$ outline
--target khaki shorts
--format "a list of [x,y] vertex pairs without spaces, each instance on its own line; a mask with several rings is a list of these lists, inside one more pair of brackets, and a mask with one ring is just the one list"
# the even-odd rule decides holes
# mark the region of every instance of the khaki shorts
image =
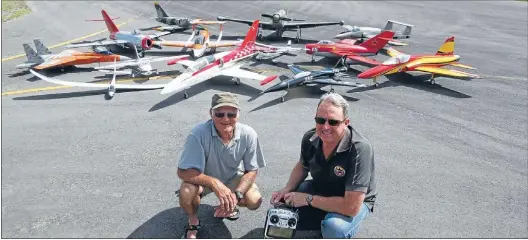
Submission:
[[[238,170],[236,177],[235,177],[226,183],[224,183],[227,187],[233,191],[234,191],[240,182],[241,179],[244,173],[245,172],[239,171]],[[204,187],[203,193],[199,196],[202,198],[211,193],[212,193],[212,190],[208,188]],[[255,183],[253,183],[249,190],[256,190],[258,191],[259,189]]]

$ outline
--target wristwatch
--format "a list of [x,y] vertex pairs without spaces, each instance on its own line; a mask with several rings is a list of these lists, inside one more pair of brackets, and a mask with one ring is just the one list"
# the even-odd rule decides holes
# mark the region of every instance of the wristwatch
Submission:
[[234,192],[238,201],[239,201],[244,198],[244,194],[241,192],[237,190],[234,191]]
[[311,205],[311,203],[313,199],[313,196],[311,195],[307,195],[306,199],[306,203],[307,202],[310,207]]

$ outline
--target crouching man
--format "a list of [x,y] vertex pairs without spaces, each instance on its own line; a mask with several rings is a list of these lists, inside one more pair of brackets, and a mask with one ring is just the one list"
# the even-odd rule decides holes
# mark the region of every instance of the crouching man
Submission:
[[[347,101],[337,93],[329,93],[322,96],[318,105],[315,117],[315,127],[304,134],[301,145],[300,159],[293,169],[285,187],[277,192],[272,193],[271,203],[275,204],[282,200],[288,205],[299,208],[299,216],[298,229],[321,230],[323,238],[351,238],[355,236],[363,219],[372,212],[376,196],[373,149],[369,141],[355,129],[349,125],[348,110],[349,106]],[[313,180],[305,180],[309,172]]]
[[252,127],[238,122],[240,113],[238,97],[230,92],[214,94],[210,111],[211,119],[196,126],[192,129],[186,140],[179,164],[177,173],[182,182],[179,195],[179,204],[188,216],[188,221],[183,238],[195,238],[200,227],[200,223],[197,214],[198,209],[202,197],[212,192],[216,195],[220,204],[215,210],[214,216],[222,219],[237,220],[240,212],[236,206],[245,207],[251,210],[257,210],[263,200],[255,183],[258,169],[266,166],[258,136]]

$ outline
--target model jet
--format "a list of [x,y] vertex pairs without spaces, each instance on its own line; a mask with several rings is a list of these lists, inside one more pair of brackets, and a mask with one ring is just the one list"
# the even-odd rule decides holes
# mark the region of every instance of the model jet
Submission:
[[289,40],[287,44],[287,46],[276,46],[268,45],[256,42],[255,43],[254,51],[258,51],[259,53],[253,57],[257,60],[261,60],[270,61],[273,63],[277,63],[276,58],[277,58],[284,55],[295,56],[293,53],[294,52],[304,51],[304,48],[295,48],[291,47],[291,40]]
[[[297,31],[296,42],[298,43],[300,39],[301,35],[301,29],[306,28],[312,28],[321,26],[338,25],[342,25],[345,23],[343,21],[337,22],[306,22],[302,19],[293,19],[288,17],[286,10],[282,9],[272,14],[263,14],[260,16],[272,19],[272,22],[260,22],[259,28],[258,39],[263,41],[262,33],[261,29],[268,30],[275,30],[275,36],[280,39],[285,31]],[[225,21],[229,21],[248,24],[251,25],[254,21],[231,18],[222,16],[218,16],[216,20]]]
[[[364,84],[360,84],[349,82],[343,81],[340,77],[344,75],[342,74],[347,72],[347,67],[337,68],[326,68],[321,70],[311,71],[307,70],[295,65],[288,65],[288,67],[295,75],[293,78],[283,81],[263,91],[262,93],[266,93],[280,91],[284,90],[284,92],[281,96],[281,102],[284,102],[284,98],[290,88],[294,88],[304,86],[309,86],[320,85],[324,86],[329,85],[331,86],[331,91],[334,92],[333,86],[335,85],[353,87],[364,87]],[[264,85],[273,80],[268,80],[266,81],[261,81],[260,85]]]
[[[170,25],[176,25],[174,26],[158,26],[144,29],[152,30],[165,31],[173,32],[178,31],[184,31],[193,28],[194,31],[193,26],[198,24],[201,25],[224,24],[226,22],[216,21],[208,21],[201,19],[194,19],[183,17],[172,17],[167,14],[159,4],[160,3],[156,2],[154,4],[157,14],[156,21]],[[202,30],[201,26],[197,26],[199,30]]]
[[[153,47],[158,48],[162,48],[158,46],[153,44],[153,40],[156,40],[165,35],[172,34],[171,32],[164,32],[157,34],[146,35],[141,33],[139,30],[135,30],[132,32],[120,31],[112,20],[108,15],[104,9],[101,12],[109,33],[110,33],[109,40],[100,40],[79,42],[70,44],[65,47],[69,48],[73,48],[93,46],[108,46],[111,51],[116,51],[111,48],[115,47],[126,48],[130,48],[133,44],[140,53],[143,58],[145,54],[145,50],[149,50]],[[93,21],[101,21],[99,20],[90,20]]]
[[372,65],[378,65],[381,63],[366,57],[367,56],[374,56],[391,40],[395,33],[391,31],[384,31],[379,34],[359,44],[355,44],[357,40],[346,39],[335,42],[328,40],[322,40],[317,43],[309,44],[305,44],[306,53],[312,55],[311,63],[315,62],[314,56],[319,56],[343,59],[343,62],[358,63]]
[[109,53],[103,49],[97,48],[93,48],[94,52],[82,52],[71,50],[65,50],[57,54],[53,54],[41,41],[40,39],[33,39],[37,52],[34,51],[28,44],[24,43],[23,45],[27,60],[27,61],[16,66],[16,68],[23,69],[27,69],[32,68],[38,70],[50,69],[55,68],[60,68],[63,72],[65,68],[71,66],[104,62],[131,60],[128,57]]
[[177,60],[167,64],[179,63],[188,67],[182,74],[167,84],[160,93],[165,94],[184,90],[184,97],[188,99],[187,89],[197,84],[220,75],[229,76],[233,77],[232,81],[238,84],[240,83],[240,78],[255,79],[259,81],[270,81],[276,78],[278,76],[267,76],[241,69],[241,68],[245,62],[244,61],[257,54],[258,52],[254,50],[259,21],[257,19],[252,25],[247,34],[242,44],[236,49],[215,54],[203,57],[194,62],[187,60]]
[[[363,40],[365,39],[369,39],[379,34],[383,31],[391,31],[395,32],[393,39],[405,39],[410,38],[412,28],[414,25],[403,23],[391,20],[388,20],[387,24],[383,30],[379,28],[369,27],[362,27],[346,25],[343,26],[347,31],[342,32],[333,37],[336,39],[359,39]],[[388,44],[396,46],[405,46],[409,44],[403,42],[394,40],[389,40]],[[405,26],[404,31],[393,31],[393,24]]]
[[45,81],[60,85],[92,88],[107,89],[106,94],[109,98],[113,98],[114,94],[115,94],[117,89],[159,89],[163,88],[166,84],[154,84],[150,85],[144,84],[122,84],[116,83],[116,63],[114,60],[114,72],[113,77],[109,84],[109,85],[101,83],[92,83],[74,82],[61,80],[47,77],[32,70],[29,71],[34,75]]
[[136,51],[136,59],[127,61],[121,63],[103,66],[93,68],[102,72],[109,73],[109,71],[104,69],[114,69],[115,67],[120,68],[129,68],[126,70],[114,71],[114,73],[119,74],[124,74],[129,75],[133,78],[137,76],[149,77],[153,75],[158,75],[159,73],[157,69],[153,69],[151,63],[155,62],[159,62],[172,60],[183,59],[187,59],[190,55],[184,55],[173,57],[166,57],[154,58],[150,57],[140,58]]
[[195,33],[194,31],[187,41],[171,41],[167,40],[159,41],[154,41],[155,45],[163,46],[176,47],[182,47],[181,52],[187,52],[188,48],[192,48],[192,56],[196,58],[202,57],[209,48],[211,53],[215,52],[217,48],[237,46],[235,45],[240,42],[236,41],[222,41],[223,28],[221,24],[219,38],[214,42],[210,42],[210,33],[208,29],[200,30],[197,38],[193,40]]
[[430,83],[434,85],[434,78],[435,74],[451,77],[472,79],[470,78],[478,78],[480,76],[456,70],[441,68],[445,66],[452,66],[470,69],[476,69],[470,66],[458,63],[460,59],[460,56],[454,54],[454,48],[455,44],[454,40],[454,36],[448,38],[435,54],[436,55],[410,55],[402,53],[392,48],[387,51],[391,58],[385,61],[380,65],[369,69],[363,72],[356,77],[364,79],[372,78],[375,86],[379,85],[376,80],[377,77],[384,75],[392,74],[398,72],[404,72],[415,71],[431,73]]

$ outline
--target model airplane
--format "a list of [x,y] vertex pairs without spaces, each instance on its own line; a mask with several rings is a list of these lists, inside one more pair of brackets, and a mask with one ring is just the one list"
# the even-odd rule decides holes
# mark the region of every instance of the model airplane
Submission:
[[[289,69],[296,75],[293,78],[283,81],[263,91],[262,93],[274,92],[284,90],[284,92],[281,96],[281,102],[284,102],[284,98],[290,88],[305,86],[322,85],[322,86],[331,85],[331,91],[334,91],[333,86],[335,85],[353,87],[364,87],[364,84],[360,84],[349,82],[344,81],[341,79],[339,79],[343,72],[347,72],[347,67],[339,68],[328,68],[320,70],[312,71],[307,70],[295,65],[288,65]],[[261,81],[261,85],[264,85],[273,80],[264,80],[266,81]]]
[[478,78],[480,76],[456,70],[441,68],[445,66],[452,66],[470,69],[476,69],[470,66],[458,63],[460,56],[454,54],[454,48],[455,44],[454,40],[454,36],[447,39],[439,49],[435,55],[410,55],[402,53],[392,48],[387,51],[391,58],[387,60],[380,65],[369,69],[363,72],[356,77],[364,79],[372,78],[375,86],[379,85],[376,80],[377,77],[384,75],[392,74],[398,72],[404,72],[415,71],[431,73],[430,83],[434,85],[434,78],[435,74],[451,77],[462,78]]
[[[198,24],[201,25],[224,24],[226,22],[216,21],[208,21],[200,19],[194,19],[182,17],[172,17],[167,14],[159,4],[159,3],[155,2],[154,4],[157,14],[156,21],[170,25],[176,25],[167,27],[159,26],[148,28],[149,30],[168,31],[172,32],[177,31],[184,31],[193,28],[194,31],[193,26]],[[202,30],[200,26],[197,29]]]
[[[161,94],[166,94],[174,92],[183,91],[199,83],[220,75],[229,76],[233,77],[233,81],[238,84],[240,83],[240,78],[255,79],[259,81],[270,81],[276,78],[278,76],[266,76],[256,73],[244,70],[240,68],[244,65],[244,60],[246,60],[258,53],[254,48],[258,28],[259,20],[253,21],[253,23],[241,45],[236,49],[215,54],[203,57],[194,62],[187,60],[178,60],[168,63],[169,64],[180,63],[189,67],[179,76],[166,85],[161,92]],[[185,92],[183,97],[188,98],[188,94]]]
[[116,83],[116,63],[114,60],[114,72],[113,77],[109,84],[109,85],[104,84],[100,83],[87,83],[66,81],[47,77],[32,70],[29,71],[34,75],[45,81],[60,85],[61,85],[92,88],[107,89],[106,93],[109,98],[113,98],[114,95],[117,89],[159,89],[163,88],[166,84],[154,84],[150,85],[144,84],[146,85],[138,84],[122,84]]
[[343,59],[352,63],[364,63],[370,65],[378,65],[381,63],[366,57],[367,56],[374,56],[391,40],[395,33],[391,31],[384,31],[379,34],[359,44],[355,44],[357,40],[346,39],[335,42],[328,40],[322,40],[317,43],[307,44],[305,46],[307,53],[312,55],[311,63],[315,62],[314,56],[319,56]]
[[176,47],[180,47],[182,48],[181,52],[187,52],[188,48],[192,48],[192,53],[193,57],[198,58],[204,55],[207,49],[209,49],[211,53],[215,52],[217,48],[237,46],[238,41],[221,41],[223,28],[221,24],[219,38],[214,42],[210,42],[210,33],[208,29],[204,29],[199,31],[198,37],[192,41],[195,35],[194,31],[187,41],[170,41],[166,40],[160,41],[154,41],[155,45],[163,46]]
[[[272,19],[272,22],[260,22],[259,28],[258,39],[261,40],[263,39],[261,29],[268,30],[275,30],[275,36],[280,39],[285,31],[297,31],[296,42],[298,43],[300,39],[301,35],[301,29],[306,28],[312,28],[321,26],[338,25],[342,25],[345,23],[343,21],[337,22],[305,22],[301,19],[293,19],[288,17],[285,10],[282,9],[272,14],[263,14],[260,16]],[[224,21],[229,21],[248,24],[251,25],[254,21],[231,18],[221,16],[217,16],[217,20]]]
[[42,43],[40,39],[33,39],[37,52],[36,52],[27,44],[23,43],[24,50],[28,60],[25,62],[16,66],[16,68],[23,69],[34,68],[32,69],[41,70],[55,68],[60,68],[63,72],[65,68],[71,66],[104,62],[120,61],[131,60],[128,57],[119,55],[111,54],[98,48],[93,48],[94,52],[80,52],[72,50],[64,50],[58,54],[54,54]]
[[[334,39],[369,39],[381,33],[382,29],[378,28],[368,27],[360,27],[356,26],[344,25],[343,27],[348,31],[342,32],[335,36],[334,35]],[[393,39],[405,39],[410,38],[412,28],[414,25],[403,23],[391,20],[388,21],[383,31],[391,31],[395,32]],[[405,46],[409,44],[403,42],[394,40],[389,40],[388,44],[396,46]],[[405,26],[404,31],[393,31],[393,24]]]
[[291,47],[291,40],[289,40],[287,44],[288,45],[284,47],[282,46],[276,46],[268,45],[256,42],[255,43],[255,50],[260,52],[254,57],[257,60],[268,60],[274,63],[278,63],[275,59],[279,57],[284,55],[295,56],[293,52],[303,51],[305,49],[303,48],[295,48]]
[[[172,34],[171,32],[164,32],[157,34],[146,35],[141,33],[139,30],[135,30],[132,32],[120,31],[108,15],[104,9],[101,12],[109,33],[110,33],[109,40],[84,41],[84,42],[73,43],[65,47],[74,48],[92,46],[107,46],[112,51],[116,51],[111,48],[116,47],[127,48],[131,48],[131,44],[135,46],[137,50],[141,51],[141,57],[144,57],[145,53],[145,50],[149,50],[153,47],[158,48],[162,48],[158,46],[153,44],[153,40],[156,40],[165,35]],[[93,21],[101,21],[99,20],[90,20]]]
[[172,60],[183,59],[187,59],[190,55],[184,55],[173,57],[167,57],[153,58],[149,57],[141,58],[140,59],[136,52],[136,59],[116,64],[109,65],[97,67],[94,68],[102,72],[109,73],[109,71],[104,69],[114,69],[115,67],[120,68],[128,68],[127,70],[119,71],[114,71],[114,73],[119,74],[124,74],[129,75],[133,78],[137,76],[149,77],[153,75],[157,75],[159,74],[157,69],[153,69],[151,63],[155,62],[159,62]]

